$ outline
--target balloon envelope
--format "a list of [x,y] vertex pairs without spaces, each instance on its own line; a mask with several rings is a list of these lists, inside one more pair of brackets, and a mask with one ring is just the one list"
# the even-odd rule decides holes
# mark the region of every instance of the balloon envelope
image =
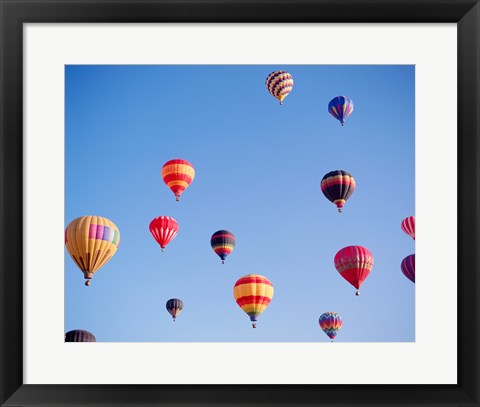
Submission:
[[401,267],[402,272],[408,279],[414,283],[415,283],[415,254],[413,254],[406,257],[402,260]]
[[339,331],[342,327],[342,318],[338,313],[334,312],[326,312],[321,315],[319,319],[319,323],[320,327],[330,339],[334,340]]
[[256,274],[250,274],[242,277],[234,284],[234,296],[235,300],[245,313],[250,316],[250,320],[254,323],[251,325],[255,328],[257,319],[270,303],[273,297],[274,291],[273,285],[266,277]]
[[108,219],[98,216],[83,216],[73,220],[67,227],[65,231],[65,245],[68,252],[75,263],[84,274],[85,279],[87,279],[86,285],[89,285],[89,281],[98,270],[109,261],[116,252],[120,242],[120,232],[116,225]]
[[349,172],[342,170],[336,170],[325,174],[320,185],[322,191],[326,198],[336,205],[339,213],[341,213],[344,205],[353,193],[356,187],[356,183],[353,177]]
[[409,236],[413,238],[414,241],[415,239],[415,216],[409,216],[402,221],[401,226],[402,230]]
[[361,285],[368,276],[373,266],[374,260],[372,253],[366,248],[362,246],[349,246],[342,249],[335,255],[334,262],[336,268],[342,277],[357,289],[356,295],[359,295],[359,289]]
[[181,159],[173,159],[164,164],[162,168],[162,178],[165,183],[171,190],[174,194],[178,202],[180,196],[191,183],[195,176],[195,171],[193,165],[189,162],[185,160]]
[[164,252],[165,247],[173,240],[178,233],[178,225],[177,221],[173,218],[168,216],[160,216],[155,218],[150,222],[149,229],[152,235]]
[[67,332],[65,335],[65,342],[96,342],[96,337],[91,333],[87,331],[83,330],[74,330]]
[[292,75],[287,72],[283,70],[278,70],[271,73],[267,76],[265,84],[270,94],[274,97],[279,100],[281,105],[283,104],[283,100],[286,98],[293,88],[294,83]]
[[343,126],[345,121],[352,113],[354,109],[354,105],[352,100],[347,96],[337,96],[330,101],[328,106],[328,110],[331,115],[335,118],[340,121],[341,125]]
[[235,236],[230,232],[226,230],[219,230],[212,235],[211,240],[211,246],[215,253],[219,256],[223,263],[226,258],[233,250],[235,246],[236,240]]
[[167,311],[170,313],[174,322],[178,315],[182,310],[184,306],[183,301],[177,298],[174,298],[167,301],[166,306]]

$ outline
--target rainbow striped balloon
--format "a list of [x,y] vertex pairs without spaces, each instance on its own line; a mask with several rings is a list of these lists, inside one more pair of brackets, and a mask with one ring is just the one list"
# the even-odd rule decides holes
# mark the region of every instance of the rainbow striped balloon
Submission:
[[212,235],[211,240],[211,246],[214,251],[221,259],[223,265],[226,258],[233,250],[235,246],[236,240],[235,236],[230,232],[226,230],[219,230]]
[[293,88],[294,83],[291,74],[283,70],[278,70],[269,74],[267,78],[265,83],[266,87],[271,95],[280,101],[280,105],[282,105],[285,98],[286,98]]
[[406,257],[402,260],[401,267],[402,272],[408,279],[414,283],[415,283],[415,254],[413,254]]
[[342,318],[338,313],[334,312],[326,312],[321,315],[319,319],[319,323],[320,327],[333,342],[337,334],[342,327]]
[[256,322],[261,313],[265,310],[273,298],[274,290],[272,283],[266,277],[256,274],[250,274],[242,277],[235,283],[233,292],[235,300],[242,310],[249,315],[252,322],[252,327],[256,329]]
[[185,160],[181,159],[173,159],[164,164],[162,168],[162,177],[165,184],[169,187],[176,197],[176,201],[179,201],[179,198],[186,188],[190,185],[193,180],[195,176],[195,171],[193,165],[189,162]]
[[353,193],[356,187],[356,183],[353,177],[349,172],[342,170],[336,170],[328,173],[324,176],[321,182],[320,187],[326,198],[336,205],[339,213],[341,213],[344,205]]
[[409,236],[413,238],[414,241],[415,239],[415,216],[409,216],[402,221],[401,226],[402,230]]
[[93,276],[95,272],[108,262],[116,252],[120,242],[120,232],[116,225],[108,219],[98,216],[82,216],[70,222],[65,231],[65,246],[72,259],[83,273],[86,280],[85,285],[90,285],[90,280]]
[[354,105],[352,100],[346,96],[337,96],[330,101],[328,106],[328,110],[331,115],[335,118],[340,121],[341,125],[344,126],[344,121],[350,116],[354,109]]

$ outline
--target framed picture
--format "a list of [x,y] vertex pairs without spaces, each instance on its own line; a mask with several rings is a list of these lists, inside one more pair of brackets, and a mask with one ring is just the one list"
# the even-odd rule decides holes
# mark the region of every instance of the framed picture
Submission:
[[[116,1],[15,2],[2,0],[1,205],[1,405],[299,405],[478,405],[478,184],[479,6],[478,1],[383,2],[250,2],[188,3]],[[111,211],[126,237],[115,261],[119,283],[107,282],[109,264],[95,278],[65,243],[75,240],[67,225],[76,217],[109,205],[109,196],[122,197],[127,209]],[[291,242],[291,255],[284,249],[265,259],[261,240],[243,238],[255,226],[222,208],[222,202],[237,202],[236,212],[271,216],[261,225],[281,236],[284,231],[274,220],[297,211],[298,232],[312,243]],[[337,276],[345,272],[332,257],[351,238],[366,241],[377,261],[359,299],[352,294],[361,282]],[[203,276],[223,294],[208,301],[194,289],[202,285],[194,273],[183,276],[194,286],[184,292],[185,309],[179,317],[174,311],[182,302],[162,288],[162,283],[180,290],[179,278],[168,279],[151,264],[163,262],[163,268],[174,269],[177,256],[186,268],[219,269]],[[242,283],[242,271],[269,275],[277,291],[265,291],[271,306],[262,317],[241,299],[232,285]],[[353,165],[357,175],[359,201],[339,202],[319,183],[336,162]],[[198,175],[178,204],[161,168],[178,151],[189,155]],[[163,254],[152,250],[161,239],[147,225],[155,216],[178,214],[180,233]],[[318,316],[332,303],[344,313],[344,339],[331,344],[320,330]],[[94,320],[97,343],[65,344],[65,332],[87,325]],[[238,245],[229,258],[215,246],[227,220],[234,224]],[[211,148],[215,137],[198,141],[194,128],[202,126],[206,134],[231,133],[224,150]],[[403,211],[417,219],[416,243],[399,229]],[[410,249],[417,254],[418,280],[399,265]],[[246,160],[270,177],[270,188],[255,177],[255,169],[226,172]],[[207,241],[207,251],[194,252],[181,235],[183,223],[192,240]],[[278,95],[270,84],[280,71],[291,94]],[[102,238],[119,245],[117,225],[101,226]],[[94,179],[93,166],[113,174],[108,189]],[[137,260],[126,255],[134,244],[151,245]],[[88,195],[71,186],[93,184],[90,194],[103,197],[90,206]],[[296,177],[294,161],[303,159],[302,167],[317,175]],[[346,107],[344,118],[334,108],[337,87]],[[154,180],[149,207],[129,198],[146,194]],[[139,126],[157,110],[161,111],[153,128]],[[168,311],[179,318],[174,331],[164,303],[172,297]],[[329,231],[316,244],[314,231],[323,225]],[[337,223],[351,234],[348,239],[334,233]],[[113,299],[98,304],[107,284]],[[386,262],[377,247],[396,253]],[[357,157],[352,161],[337,158],[338,151]],[[137,282],[128,269],[143,268]],[[182,213],[189,200],[198,212]],[[224,224],[209,221],[209,208]],[[142,216],[135,218],[130,209],[142,206]],[[304,295],[303,311],[293,310]],[[302,186],[319,181],[311,191]],[[330,224],[328,209],[337,217]],[[224,185],[229,176],[236,186]],[[83,287],[83,276],[93,287]],[[303,247],[312,255],[300,256]]]

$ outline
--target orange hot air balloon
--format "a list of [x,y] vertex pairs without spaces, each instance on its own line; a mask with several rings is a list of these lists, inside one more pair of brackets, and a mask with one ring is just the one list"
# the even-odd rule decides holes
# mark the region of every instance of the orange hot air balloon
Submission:
[[360,293],[359,290],[362,283],[368,276],[373,266],[374,260],[372,253],[367,248],[360,246],[349,246],[342,249],[335,255],[334,262],[336,268],[342,277],[357,289],[356,293],[357,297]]
[[109,261],[116,252],[120,242],[120,232],[116,225],[108,219],[98,216],[83,216],[73,220],[67,227],[65,231],[65,246],[71,257],[76,264],[84,274],[86,280],[85,285],[89,286],[94,273]]
[[250,274],[242,277],[234,284],[234,296],[235,300],[245,313],[249,315],[252,322],[252,327],[256,329],[256,322],[261,313],[265,310],[273,298],[274,290],[272,283],[266,277],[256,274]]
[[169,187],[176,197],[176,201],[179,201],[179,197],[190,184],[193,180],[195,176],[195,172],[194,168],[191,163],[185,160],[181,159],[173,159],[164,164],[162,168],[162,177],[165,184]]

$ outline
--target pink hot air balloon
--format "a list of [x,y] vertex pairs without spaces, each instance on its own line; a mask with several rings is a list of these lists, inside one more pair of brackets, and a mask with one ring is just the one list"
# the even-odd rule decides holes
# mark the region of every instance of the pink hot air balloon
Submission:
[[150,231],[155,239],[159,244],[163,251],[168,244],[174,239],[178,232],[178,225],[175,219],[171,217],[167,216],[159,216],[152,220],[149,226]]
[[364,280],[367,278],[373,266],[374,260],[372,253],[367,248],[360,246],[349,246],[342,249],[335,255],[334,262],[336,268],[342,277],[357,289],[356,293],[357,297],[360,294],[359,289]]
[[415,283],[415,254],[413,254],[406,257],[402,260],[401,267],[402,272],[408,279],[414,283]]
[[402,221],[401,226],[401,227],[404,232],[415,240],[415,216],[409,216]]

